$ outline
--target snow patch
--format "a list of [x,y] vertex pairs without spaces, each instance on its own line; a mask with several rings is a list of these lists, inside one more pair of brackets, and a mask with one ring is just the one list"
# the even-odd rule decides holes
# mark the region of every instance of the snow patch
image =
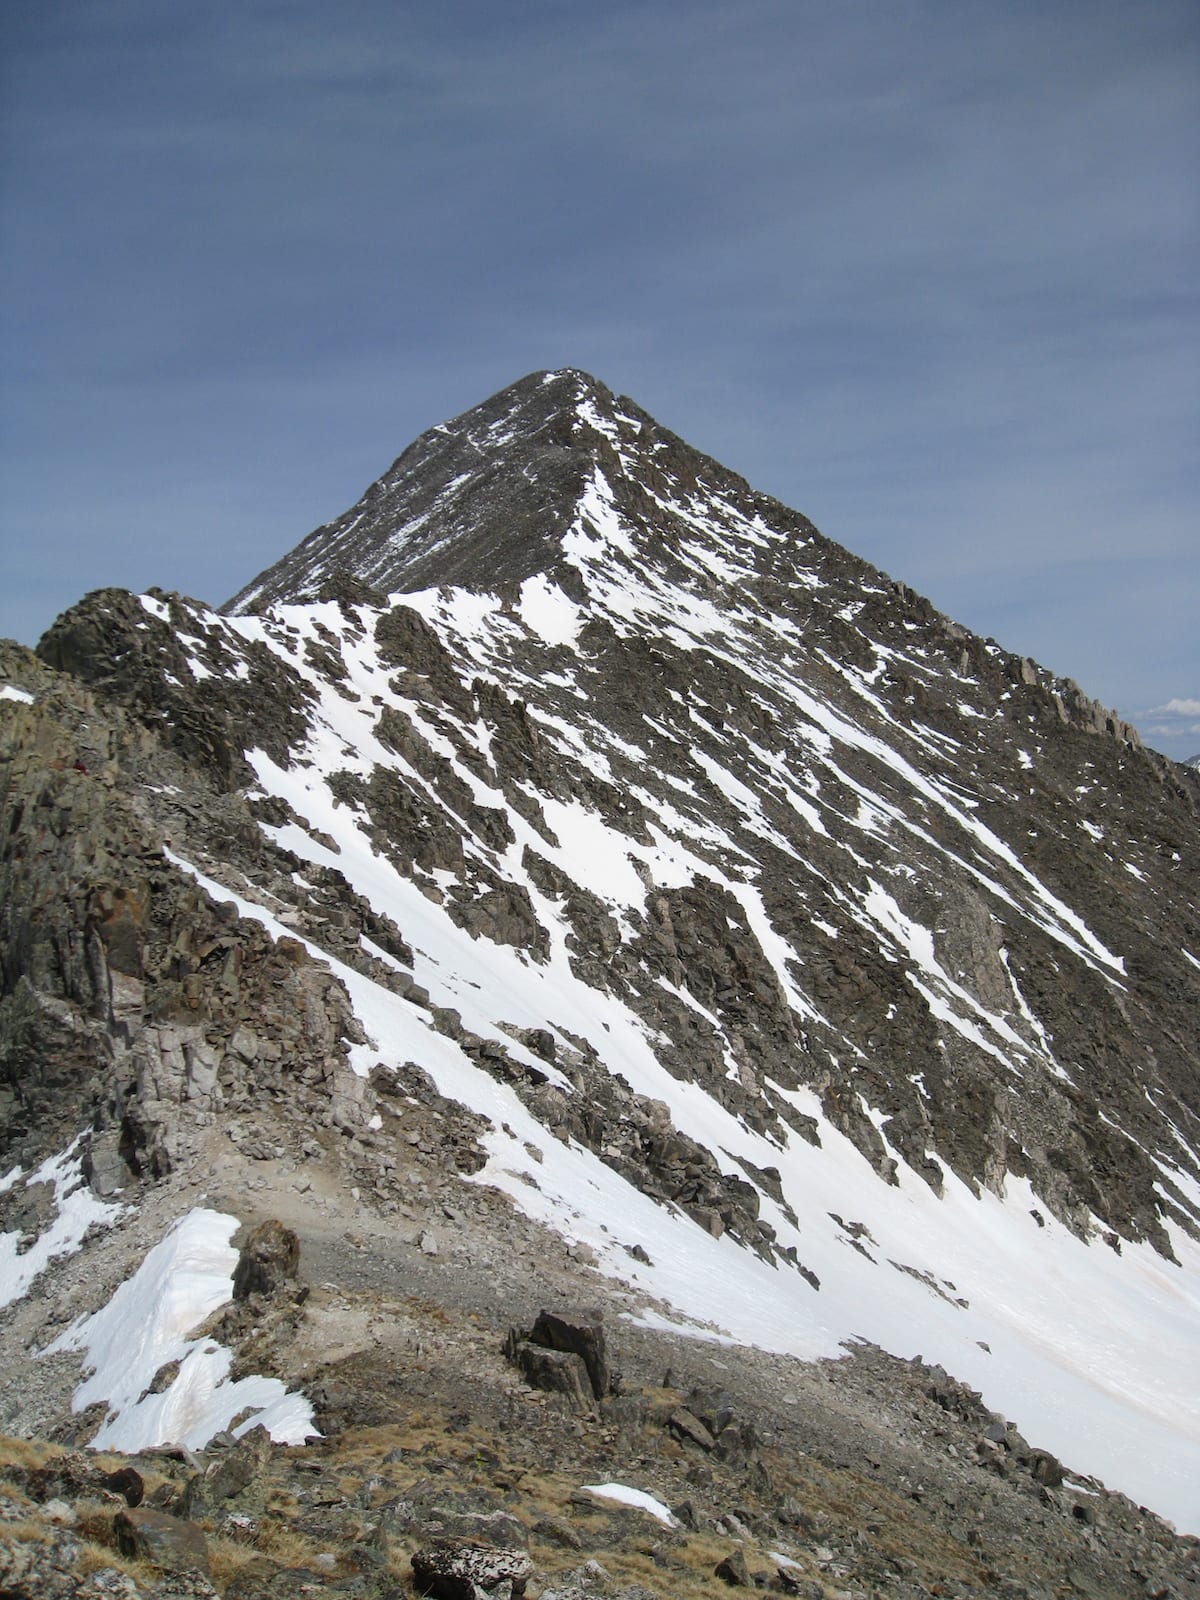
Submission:
[[521,584],[519,610],[525,627],[549,645],[573,646],[584,619],[579,609],[558,586],[541,574]]
[[[26,1251],[18,1255],[19,1232],[0,1233],[0,1308],[22,1297],[32,1283],[54,1260],[77,1251],[91,1226],[110,1226],[125,1208],[96,1198],[82,1174],[82,1156],[75,1154],[83,1135],[79,1135],[62,1153],[48,1158],[24,1180],[26,1188],[43,1182],[54,1185],[55,1218]],[[0,1186],[1,1193],[20,1180],[20,1167],[12,1170]]]
[[672,1527],[678,1526],[677,1520],[663,1502],[645,1491],[616,1482],[609,1482],[598,1485],[583,1485],[583,1490],[600,1498],[610,1500],[646,1511],[665,1525]]
[[[180,1219],[144,1259],[134,1276],[120,1285],[106,1307],[72,1325],[43,1352],[83,1351],[92,1370],[75,1391],[72,1410],[78,1412],[97,1402],[108,1402],[109,1413],[91,1445],[130,1452],[170,1443],[201,1449],[217,1432],[231,1427],[238,1436],[260,1422],[278,1443],[301,1444],[316,1433],[311,1405],[300,1393],[289,1393],[278,1379],[254,1376],[230,1380],[231,1352],[211,1339],[187,1336],[232,1296],[232,1276],[239,1255],[230,1242],[239,1225],[238,1218],[198,1207]],[[159,1394],[146,1393],[159,1370],[178,1361],[177,1375]]]

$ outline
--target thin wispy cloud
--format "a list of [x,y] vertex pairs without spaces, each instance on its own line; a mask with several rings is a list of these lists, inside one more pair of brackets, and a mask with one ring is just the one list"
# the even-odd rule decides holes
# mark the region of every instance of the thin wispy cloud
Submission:
[[1142,717],[1142,727],[1149,736],[1175,741],[1188,740],[1197,741],[1200,751],[1200,699],[1173,697],[1163,705],[1150,708]]

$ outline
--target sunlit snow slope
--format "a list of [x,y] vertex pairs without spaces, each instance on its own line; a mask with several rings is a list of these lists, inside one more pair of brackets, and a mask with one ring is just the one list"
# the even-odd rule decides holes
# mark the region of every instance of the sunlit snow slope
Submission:
[[[1200,1012],[1195,786],[1070,685],[973,637],[579,373],[540,374],[422,439],[359,504],[250,586],[227,617],[170,597],[143,596],[136,651],[164,674],[166,706],[181,685],[238,746],[264,849],[201,859],[178,829],[173,859],[214,895],[331,961],[370,1042],[351,1049],[357,1071],[412,1061],[490,1123],[483,1181],[598,1254],[604,1270],[653,1293],[681,1325],[803,1356],[830,1355],[855,1337],[944,1364],[1045,1447],[1191,1528],[1200,1528],[1200,1396],[1200,1275],[1196,1025]],[[398,940],[331,944],[316,910],[315,892],[361,896]]]

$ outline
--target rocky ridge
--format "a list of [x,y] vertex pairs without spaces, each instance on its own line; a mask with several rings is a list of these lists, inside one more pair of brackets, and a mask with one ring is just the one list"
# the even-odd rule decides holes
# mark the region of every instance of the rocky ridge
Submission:
[[[401,872],[435,891],[468,934],[547,959],[547,934],[530,897],[558,904],[575,975],[622,998],[661,1039],[660,1058],[778,1136],[797,1117],[777,1092],[814,1087],[824,1112],[885,1175],[898,1156],[938,1187],[944,1166],[973,1186],[1025,1174],[1050,1211],[1085,1233],[1099,1220],[1116,1235],[1170,1250],[1160,1217],[1194,1228],[1194,1209],[1165,1172],[1195,1140],[1196,987],[1184,951],[1200,942],[1188,855],[1173,848],[1195,829],[1197,785],[1069,686],[967,634],[603,390],[571,373],[530,379],[414,446],[352,514],[314,536],[252,588],[255,601],[337,590],[344,561],[390,584],[423,580],[434,550],[490,579],[478,545],[510,526],[486,663],[435,609],[347,600],[293,650],[283,620],[249,638],[176,597],[147,608],[111,590],[90,598],[51,628],[38,653],[175,748],[225,795],[253,789],[246,751],[291,768],[311,729],[318,689],[351,698],[345,653],[374,643],[378,687],[390,690],[371,731],[385,758],[328,773],[334,801],[361,814],[373,846]],[[593,811],[619,835],[644,844],[670,813],[699,840],[698,867],[682,886],[651,884],[622,927],[598,895],[556,866],[544,798]],[[720,609],[721,628],[672,639],[676,618],[624,620],[612,576],[636,560],[698,604]],[[613,485],[607,509],[637,549],[563,558],[569,506],[541,515],[551,488],[586,494],[587,463]],[[504,589],[541,563],[534,582],[565,581],[557,603],[574,608],[578,649],[519,634],[520,605]],[[258,825],[290,823],[283,798],[259,794],[210,855],[263,872],[269,845]],[[906,942],[908,921],[935,929],[934,961],[951,977],[953,1024],[939,1018]],[[834,760],[821,760],[830,722],[796,715],[797,681],[858,735]],[[738,901],[750,861],[760,911],[789,948],[781,974]],[[1119,961],[1097,959],[1066,918],[1042,915],[1048,894],[1063,900]],[[536,503],[515,508],[496,485],[531,484],[508,457],[531,451]],[[601,1149],[608,1137],[550,1095],[561,1128]],[[786,640],[788,676],[755,676],[764,638]],[[466,508],[434,515],[431,484],[449,477]],[[510,810],[534,825],[514,873]],[[754,802],[723,792],[723,772],[753,775]],[[1007,1018],[989,1039],[974,1038],[979,1007]],[[583,748],[555,732],[587,706]],[[491,438],[501,440],[486,473],[464,470]],[[699,496],[719,508],[707,536],[697,533]],[[693,1203],[717,1214],[730,1207],[711,1186]],[[609,1098],[610,1068],[588,1081],[593,1101]],[[627,1146],[632,1167],[645,1171],[646,1136]],[[585,400],[565,407],[562,387],[583,387]],[[886,888],[888,902],[868,903],[872,883]],[[392,561],[377,572],[366,549]],[[382,945],[403,958],[395,932]]]
[[[817,1319],[850,1272],[883,1273],[897,1302],[986,1327],[986,1305],[927,1257],[889,1244],[855,1184],[812,1193],[796,1177],[844,1145],[874,1194],[1027,1195],[1042,1232],[1179,1273],[1198,1231],[1196,777],[1152,752],[1082,692],[963,630],[581,374],[538,375],[420,440],[346,518],[319,531],[220,614],[178,596],[100,591],[63,616],[33,653],[1,645],[0,1108],[10,1180],[0,1193],[0,1227],[35,1252],[49,1235],[62,1192],[37,1166],[72,1143],[92,1196],[127,1211],[37,1280],[52,1325],[102,1301],[179,1208],[204,1193],[244,1220],[271,1208],[356,1285],[354,1325],[380,1325],[366,1263],[400,1234],[398,1271],[453,1306],[444,1234],[484,1280],[463,1301],[488,1323],[488,1372],[508,1329],[609,1293],[588,1260],[625,1283],[609,1311],[678,1319],[662,1274],[687,1234],[588,1228],[558,1174],[556,1151],[579,1152],[710,1249],[747,1253]],[[1041,1508],[1040,1532],[1003,1534],[1068,1582],[1063,1530],[1084,1516],[1046,1514],[1032,1451],[989,1412],[967,1408],[994,1451],[950,1433],[934,1448],[942,1473],[1013,1479]],[[66,1427],[70,1361],[31,1359],[38,1322],[25,1301],[0,1314],[0,1340],[15,1380],[0,1425],[22,1433]],[[302,1351],[331,1327],[317,1291],[263,1328],[232,1312],[220,1332],[242,1369],[310,1382]],[[721,1429],[689,1382],[652,1429],[580,1462],[580,1473],[615,1473],[696,1450],[710,1466]],[[354,1352],[315,1387],[340,1439],[369,1393],[387,1393],[412,1353],[381,1363]],[[521,1394],[521,1426],[547,1415],[553,1449],[626,1398],[589,1392],[576,1373],[563,1402]],[[1151,1524],[1128,1507],[1095,1551],[1095,1592],[1117,1594],[1137,1569]],[[824,1421],[826,1464],[858,1457],[871,1385],[850,1380],[853,1449]],[[532,1304],[541,1218],[566,1231],[567,1256]],[[861,1571],[860,1592],[925,1593],[941,1555],[905,1591],[896,1572]],[[743,1460],[720,1479],[720,1496],[746,1504],[756,1469]],[[909,1368],[880,1353],[878,1359],[879,1395],[907,1393]],[[663,1332],[638,1381],[680,1360]],[[890,1408],[905,1450],[928,1438],[899,1408]],[[404,1034],[380,1033],[383,1003],[403,1008]],[[1175,1583],[1191,1555],[1167,1540]],[[513,1266],[498,1239],[529,1238]],[[767,1507],[764,1537],[788,1527]]]

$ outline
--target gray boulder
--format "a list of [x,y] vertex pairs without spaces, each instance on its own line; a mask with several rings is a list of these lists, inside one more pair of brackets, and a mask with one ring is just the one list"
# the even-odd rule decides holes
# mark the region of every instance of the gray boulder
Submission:
[[118,1547],[122,1554],[132,1559],[145,1561],[170,1572],[199,1573],[207,1577],[210,1571],[207,1543],[203,1530],[195,1523],[144,1507],[137,1507],[119,1512],[114,1519],[114,1533]]
[[440,1541],[413,1553],[411,1564],[418,1592],[435,1600],[519,1600],[534,1569],[529,1557],[523,1550],[499,1550],[473,1544]]
[[276,1220],[269,1220],[256,1227],[250,1234],[242,1248],[233,1276],[233,1296],[235,1300],[247,1299],[251,1294],[270,1295],[295,1278],[299,1261],[299,1243],[296,1233]]
[[575,1353],[584,1361],[594,1398],[601,1401],[610,1393],[612,1385],[607,1361],[602,1311],[586,1310],[553,1312],[545,1310],[540,1312],[530,1336],[532,1342],[550,1349]]

